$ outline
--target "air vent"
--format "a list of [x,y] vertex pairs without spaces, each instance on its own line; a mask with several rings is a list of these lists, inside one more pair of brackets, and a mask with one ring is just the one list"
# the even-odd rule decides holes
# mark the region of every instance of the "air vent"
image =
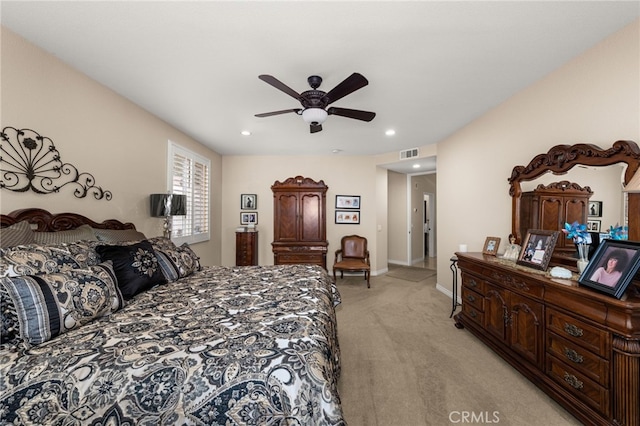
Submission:
[[403,150],[405,151],[400,151],[400,159],[402,160],[411,158],[418,157],[419,153],[418,148],[412,148],[414,149]]

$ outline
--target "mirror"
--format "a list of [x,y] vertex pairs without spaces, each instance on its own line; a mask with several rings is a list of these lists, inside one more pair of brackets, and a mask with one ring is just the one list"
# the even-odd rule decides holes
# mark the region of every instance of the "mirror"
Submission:
[[[558,145],[550,149],[547,153],[538,155],[526,166],[515,166],[509,179],[510,187],[509,193],[512,197],[512,234],[516,237],[516,241],[520,244],[525,236],[520,230],[522,183],[532,181],[546,174],[552,174],[550,179],[565,180],[567,172],[577,166],[585,166],[589,168],[600,168],[606,166],[616,165],[622,174],[622,168],[626,167],[622,181],[626,186],[640,167],[640,149],[634,141],[616,141],[611,148],[603,150],[597,146],[589,144],[563,145]],[[627,215],[629,231],[629,240],[640,241],[640,193],[627,193]],[[602,222],[603,229],[616,223],[608,223]],[[589,186],[592,182],[576,182],[576,183]],[[622,210],[617,217],[624,217]],[[597,194],[593,199],[599,199]],[[623,205],[623,202],[613,204]],[[563,175],[559,179],[557,175]]]

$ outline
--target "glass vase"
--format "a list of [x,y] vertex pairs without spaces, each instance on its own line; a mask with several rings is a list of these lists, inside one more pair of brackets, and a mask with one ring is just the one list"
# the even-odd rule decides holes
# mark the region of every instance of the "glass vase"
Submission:
[[589,244],[580,243],[576,244],[578,252],[578,256],[577,265],[578,271],[581,275],[584,270],[587,266],[589,261],[588,256],[589,248]]

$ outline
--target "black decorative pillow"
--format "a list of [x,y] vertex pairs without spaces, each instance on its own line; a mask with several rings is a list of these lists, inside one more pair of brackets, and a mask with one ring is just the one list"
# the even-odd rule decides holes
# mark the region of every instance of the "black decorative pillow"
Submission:
[[102,261],[111,260],[117,277],[118,285],[125,300],[130,299],[137,294],[147,290],[156,285],[166,283],[167,281],[162,272],[159,263],[152,246],[148,241],[142,241],[134,244],[125,246],[107,245],[96,246],[96,250]]
[[15,277],[0,278],[0,284],[12,300],[19,322],[20,337],[27,347],[40,344],[100,317],[116,311],[124,304],[122,296],[118,290],[115,275],[110,261],[83,269],[76,269],[58,273]]

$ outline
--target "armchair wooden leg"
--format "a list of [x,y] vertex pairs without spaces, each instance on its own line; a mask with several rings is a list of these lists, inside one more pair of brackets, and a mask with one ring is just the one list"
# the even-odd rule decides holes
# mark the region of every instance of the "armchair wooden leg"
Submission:
[[367,282],[367,288],[370,288],[370,280],[369,282],[370,277],[370,273],[369,271],[365,271],[365,278]]
[[335,284],[336,281],[336,270],[337,269],[333,268],[333,278]]

